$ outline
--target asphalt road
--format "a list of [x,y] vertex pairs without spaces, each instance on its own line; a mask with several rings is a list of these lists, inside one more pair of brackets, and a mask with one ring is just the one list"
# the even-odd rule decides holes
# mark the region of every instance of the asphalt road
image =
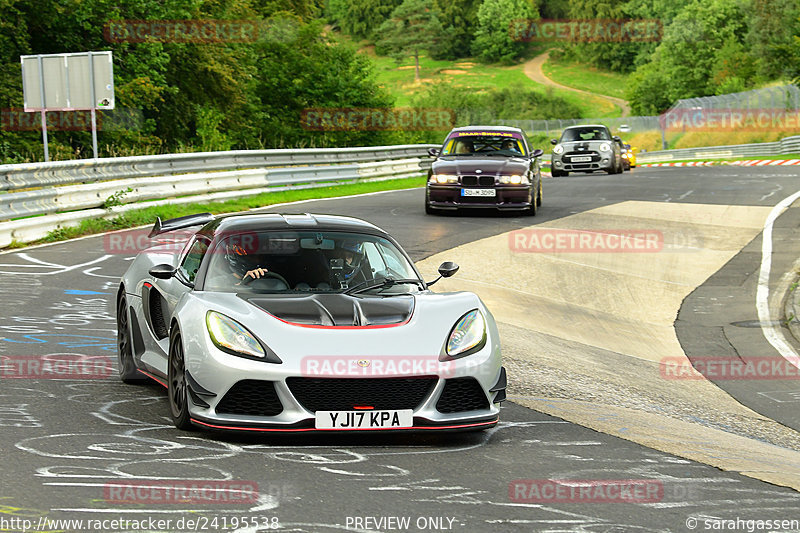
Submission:
[[[800,493],[656,451],[508,403],[498,428],[479,434],[378,436],[374,435],[265,437],[178,432],[168,423],[165,392],[159,385],[125,386],[113,376],[89,380],[0,379],[0,439],[4,467],[0,476],[0,530],[22,531],[22,519],[38,525],[40,518],[173,520],[167,524],[83,524],[83,531],[268,530],[278,522],[283,531],[679,531],[721,529],[715,520],[800,519]],[[422,190],[309,202],[277,209],[285,213],[320,212],[358,216],[383,227],[395,236],[416,260],[476,239],[625,200],[771,206],[800,187],[792,168],[643,168],[620,176],[593,175],[546,180],[544,206],[535,219],[481,214],[433,217],[424,215]],[[38,356],[66,353],[116,361],[113,297],[117,282],[133,255],[110,250],[107,236],[0,254],[0,356]],[[182,502],[145,501],[114,503],[113,489],[129,480],[164,480],[164,484],[201,480],[257,483],[259,497],[247,502]],[[635,480],[659,491],[656,498],[630,503],[586,501],[534,502],[533,492],[518,492],[518,486],[543,488],[552,479],[570,480],[572,488],[616,480]],[[679,337],[686,350],[709,353],[702,343],[720,330],[684,309],[677,324]],[[763,380],[726,389],[748,406],[792,426],[798,420],[756,401],[775,384]],[[717,287],[742,286],[757,268],[761,257],[747,249],[725,266],[733,269]],[[798,257],[797,242],[790,240],[775,268],[785,267],[791,254]],[[779,225],[790,235],[796,217],[791,210]],[[38,530],[82,530],[75,524]],[[800,530],[800,522],[788,527],[770,527],[774,531]],[[198,527],[185,527],[188,518],[200,520]],[[726,324],[723,308],[714,320]],[[541,480],[523,485],[516,480]],[[704,284],[691,297],[709,288]],[[406,518],[410,526],[397,527]]]

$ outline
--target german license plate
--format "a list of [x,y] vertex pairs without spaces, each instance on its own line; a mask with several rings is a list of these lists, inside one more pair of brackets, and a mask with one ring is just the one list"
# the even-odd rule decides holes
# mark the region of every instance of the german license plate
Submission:
[[315,429],[361,429],[384,428],[409,428],[413,426],[413,410],[369,410],[347,411],[315,411]]
[[576,156],[571,158],[571,162],[589,162],[592,160],[591,156]]
[[495,197],[496,193],[495,189],[462,189],[462,196],[479,197]]

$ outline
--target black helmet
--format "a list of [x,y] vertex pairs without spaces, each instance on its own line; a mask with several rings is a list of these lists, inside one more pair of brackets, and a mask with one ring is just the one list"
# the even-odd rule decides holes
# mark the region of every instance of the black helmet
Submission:
[[241,275],[251,269],[253,262],[246,249],[234,239],[229,239],[225,246],[224,256],[230,267],[233,272]]
[[347,240],[342,243],[341,248],[342,250],[353,254],[353,260],[349,265],[345,260],[343,267],[344,278],[347,279],[351,277],[360,267],[364,257],[364,248],[363,243],[357,241]]

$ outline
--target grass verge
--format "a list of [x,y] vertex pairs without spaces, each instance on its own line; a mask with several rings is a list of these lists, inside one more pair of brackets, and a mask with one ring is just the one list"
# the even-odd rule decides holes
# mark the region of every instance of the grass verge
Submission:
[[544,63],[542,70],[547,77],[560,84],[595,93],[624,99],[628,80],[628,76],[613,72],[602,70],[583,63],[569,62],[551,57]]
[[84,220],[79,225],[53,230],[44,239],[24,244],[16,242],[5,249],[19,248],[30,245],[60,241],[95,234],[140,226],[154,223],[156,216],[166,219],[202,212],[210,212],[215,214],[239,212],[277,204],[305,200],[337,197],[381,191],[405,189],[424,186],[425,181],[424,175],[419,177],[372,182],[358,182],[333,185],[329,187],[271,192],[227,201],[183,204],[170,204],[131,210],[113,218],[103,218]]

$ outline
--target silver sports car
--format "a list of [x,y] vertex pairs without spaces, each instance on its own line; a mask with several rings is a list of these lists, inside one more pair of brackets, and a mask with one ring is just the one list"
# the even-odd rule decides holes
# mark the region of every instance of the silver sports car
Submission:
[[[150,378],[167,387],[171,418],[180,430],[201,427],[222,430],[297,432],[331,430],[481,430],[497,425],[500,403],[505,400],[506,377],[497,327],[490,312],[474,293],[433,293],[428,288],[440,278],[454,275],[459,267],[448,261],[439,266],[440,277],[430,283],[423,280],[410,259],[393,238],[378,227],[358,219],[326,215],[249,214],[220,217],[202,214],[165,221],[157,220],[149,237],[173,241],[156,244],[139,253],[122,279],[117,295],[118,344],[120,378],[127,383]],[[185,240],[175,247],[175,231],[181,230]]]

